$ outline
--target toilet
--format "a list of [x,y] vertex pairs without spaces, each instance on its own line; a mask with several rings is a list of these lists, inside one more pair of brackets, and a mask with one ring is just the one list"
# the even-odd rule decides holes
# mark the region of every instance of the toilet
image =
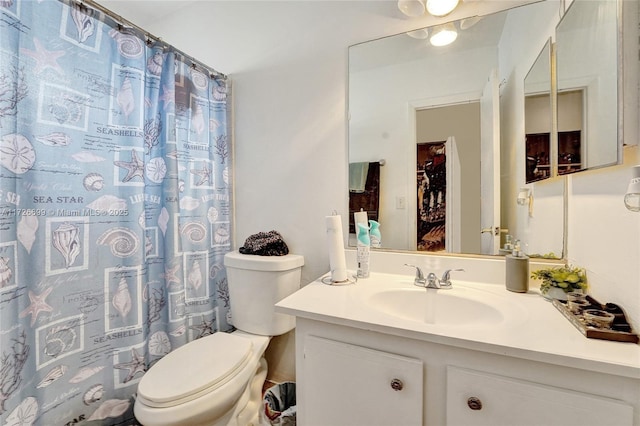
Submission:
[[275,312],[274,304],[300,288],[301,269],[305,259],[300,255],[270,256],[245,255],[236,251],[225,254],[224,262],[227,272],[232,320],[236,330],[231,333],[218,332],[193,341],[169,353],[150,368],[139,382],[134,410],[137,421],[146,426],[166,425],[213,426],[259,426],[259,412],[262,406],[262,389],[267,373],[267,363],[263,356],[271,337],[286,333],[295,327],[295,317]]

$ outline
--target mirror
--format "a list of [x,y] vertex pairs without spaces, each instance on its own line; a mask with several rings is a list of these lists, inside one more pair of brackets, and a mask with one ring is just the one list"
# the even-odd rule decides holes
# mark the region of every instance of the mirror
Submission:
[[[537,2],[493,14],[452,22],[458,31],[458,40],[446,47],[434,48],[425,40],[415,39],[405,33],[355,45],[349,48],[349,164],[379,164],[376,186],[377,202],[375,213],[383,234],[382,249],[417,251],[422,246],[433,246],[435,251],[470,254],[496,254],[507,232],[522,240],[525,253],[562,258],[566,233],[564,221],[564,180],[545,177],[616,163],[621,155],[620,144],[608,120],[601,122],[597,114],[619,120],[617,104],[606,93],[616,94],[618,60],[615,41],[601,51],[599,47],[612,37],[608,27],[617,20],[608,9],[616,1],[602,0],[585,2],[576,0],[556,29],[564,2]],[[537,75],[537,68],[545,69],[550,46],[540,49],[557,28],[558,50],[557,100],[558,118],[553,117],[551,128],[532,130],[525,116],[525,90],[534,99],[550,81]],[[526,177],[524,133],[549,133],[549,173]],[[579,18],[570,18],[579,3],[607,17],[602,23],[590,13]],[[536,210],[524,208],[517,198],[524,186],[535,200]],[[479,107],[467,119],[459,112],[439,118],[446,110],[457,106]],[[434,176],[445,174],[446,188],[431,185]],[[473,128],[479,122],[479,135],[461,135],[460,130]],[[550,103],[542,96],[536,100],[547,107]],[[418,32],[431,34],[435,28],[431,27]],[[425,126],[420,124],[424,116],[431,117]],[[577,52],[582,49],[592,50],[589,55]],[[608,3],[608,6],[596,6],[591,3]],[[356,241],[350,233],[349,246]],[[602,32],[604,39],[592,39]],[[571,105],[573,112],[564,108],[564,104]],[[421,228],[425,219],[432,223]],[[547,165],[536,158],[536,164]],[[363,191],[368,191],[366,178]]]
[[[552,64],[553,60],[553,46],[549,38],[524,77],[524,145],[522,153],[516,150],[515,158],[524,158],[524,183],[543,182],[539,184],[516,188],[518,194],[515,207],[509,202],[503,213],[502,221],[509,224],[509,230],[521,240],[525,251],[531,257],[540,257],[554,259],[561,258],[564,250],[564,180],[549,178],[555,175],[554,168],[558,164],[552,160],[556,155],[556,140],[553,110]],[[513,180],[515,175],[511,172],[512,168],[507,166],[508,181]]]
[[[514,135],[523,134],[521,129],[512,129],[501,144],[501,91],[519,93],[505,109],[511,114],[523,100],[521,90],[508,88],[514,69],[500,70],[502,59],[528,70],[557,23],[558,5],[551,2],[539,2],[479,17],[464,19],[453,23],[459,34],[453,45],[437,48],[429,45],[428,40],[415,39],[404,33],[349,47],[349,165],[382,164],[376,183],[378,204],[375,213],[381,225],[383,249],[478,254],[496,254],[507,227],[527,222],[513,217],[511,225],[504,217],[522,213],[520,209],[500,216],[505,205],[516,206],[517,189],[501,191],[503,176],[515,176],[523,184],[519,171],[500,170],[501,154],[505,145],[525,144]],[[539,247],[537,251],[544,254],[558,249]],[[546,235],[543,227],[535,236],[543,241]],[[520,86],[526,71],[518,71]],[[355,236],[350,234],[349,245],[355,246]],[[360,207],[351,205],[350,217]],[[514,156],[508,166],[516,168]],[[563,210],[554,209],[561,219]],[[513,119],[523,123],[522,115]],[[368,192],[367,184],[359,190]],[[357,194],[350,191],[350,200]],[[435,28],[426,28],[432,34]]]
[[553,118],[552,114],[551,81],[551,40],[548,40],[526,76],[524,82],[525,108],[525,150],[526,154],[525,177],[526,184],[546,179],[551,177],[552,135]]
[[620,161],[622,141],[618,130],[623,116],[619,110],[618,74],[618,44],[619,35],[617,20],[621,3],[610,0],[592,1],[573,1],[558,25],[556,31],[556,69],[557,83],[558,175],[616,164]]

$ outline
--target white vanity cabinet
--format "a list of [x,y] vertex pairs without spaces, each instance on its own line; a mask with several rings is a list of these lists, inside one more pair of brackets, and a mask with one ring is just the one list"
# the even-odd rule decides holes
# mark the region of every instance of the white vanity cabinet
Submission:
[[493,353],[466,348],[463,342],[440,341],[427,341],[369,330],[298,317],[296,332],[296,357],[298,422],[301,426],[440,425],[599,425],[629,426],[639,424],[640,382],[636,379],[566,366],[506,356],[499,351]]
[[[413,285],[413,277],[372,271],[369,278],[353,285],[326,285],[319,279],[277,303],[276,311],[296,316],[295,342],[296,346],[297,417],[300,426],[370,426],[521,425],[640,426],[640,345],[586,338],[551,304],[534,291],[524,294],[514,293],[492,282],[456,282],[451,290],[436,294],[436,309],[430,308],[433,316],[426,320],[419,304],[410,305],[425,292]],[[486,264],[468,263],[460,264],[468,271]],[[398,264],[415,263],[408,258],[396,259]],[[480,268],[472,274],[484,280]],[[458,312],[452,321],[449,310]]]
[[514,424],[535,426],[600,425],[620,426],[633,424],[633,407],[620,401],[589,394],[517,379],[451,366],[447,366],[447,388],[446,415],[447,425],[466,425],[489,426]]
[[303,368],[306,385],[298,393],[304,392],[304,400],[309,401],[305,406],[306,420],[300,424],[312,426],[348,426],[360,424],[370,426],[407,426],[420,424],[422,419],[423,383],[423,364],[421,360],[398,355],[313,336],[307,336],[305,340]]

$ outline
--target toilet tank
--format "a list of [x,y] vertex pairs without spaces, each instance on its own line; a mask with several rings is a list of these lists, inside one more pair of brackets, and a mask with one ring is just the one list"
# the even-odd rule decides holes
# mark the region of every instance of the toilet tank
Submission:
[[283,256],[269,256],[247,255],[235,251],[225,254],[224,263],[227,273],[232,319],[233,324],[237,329],[250,333],[269,336],[275,336],[283,334],[295,328],[295,317],[275,312],[275,304],[300,288],[301,270],[304,263],[304,256],[290,254]]

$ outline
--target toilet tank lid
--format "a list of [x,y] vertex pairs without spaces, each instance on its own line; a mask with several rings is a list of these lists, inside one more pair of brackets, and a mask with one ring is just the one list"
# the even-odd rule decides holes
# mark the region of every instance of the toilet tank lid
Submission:
[[242,254],[237,251],[233,251],[226,254],[224,258],[224,265],[228,267],[232,267],[240,269],[263,271],[284,271],[294,269],[304,265],[304,257],[300,255],[290,254],[282,256],[265,256]]

